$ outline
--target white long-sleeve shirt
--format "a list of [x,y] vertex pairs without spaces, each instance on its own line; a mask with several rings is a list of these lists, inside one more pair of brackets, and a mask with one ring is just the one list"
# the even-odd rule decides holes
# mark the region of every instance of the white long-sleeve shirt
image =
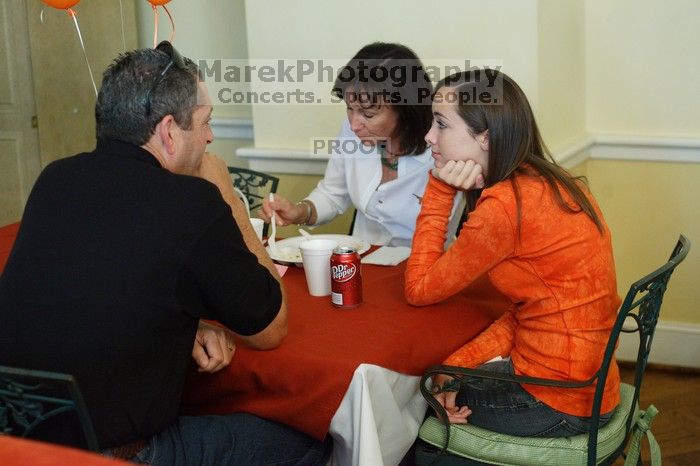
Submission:
[[[415,228],[415,224],[430,170],[433,166],[433,161],[428,148],[423,154],[398,157],[397,178],[381,184],[382,168],[379,154],[376,148],[370,149],[366,146],[360,150],[361,142],[351,130],[348,120],[345,120],[339,134],[339,139],[348,143],[340,144],[341,148],[358,148],[352,153],[341,151],[331,155],[324,177],[306,198],[315,204],[317,215],[317,225],[327,223],[352,205],[356,208],[357,214],[352,234],[376,245],[410,246]],[[459,219],[455,212],[463,204],[459,195],[455,201],[448,239],[453,238]]]

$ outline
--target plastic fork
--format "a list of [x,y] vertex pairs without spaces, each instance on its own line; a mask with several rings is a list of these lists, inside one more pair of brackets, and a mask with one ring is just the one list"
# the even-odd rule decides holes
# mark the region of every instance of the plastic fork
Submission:
[[[270,223],[271,227],[271,231],[268,240],[268,244],[270,251],[271,255],[278,256],[278,250],[276,244],[276,215],[274,209],[271,218]],[[272,202],[274,201],[274,195],[271,191],[269,194],[269,201]]]

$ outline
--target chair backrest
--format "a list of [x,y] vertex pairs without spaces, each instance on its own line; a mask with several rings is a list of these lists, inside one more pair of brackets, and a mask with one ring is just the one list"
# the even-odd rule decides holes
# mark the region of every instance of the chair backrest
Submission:
[[349,228],[348,235],[353,235],[354,229],[355,224],[357,215],[357,210],[355,209],[353,213],[352,219]]
[[0,433],[80,447],[93,451],[99,451],[96,435],[84,401],[74,377],[67,374],[0,366]]
[[[610,365],[612,361],[619,336],[621,332],[630,333],[638,333],[639,339],[638,353],[635,363],[634,395],[629,417],[626,424],[626,438],[613,457],[617,456],[625,447],[631,433],[634,409],[638,401],[643,377],[645,371],[662,302],[670,277],[675,269],[686,257],[690,248],[690,242],[685,236],[681,235],[668,261],[664,265],[632,284],[620,308],[608,342],[601,366],[597,373],[597,383],[592,410],[592,415],[590,426],[588,452],[589,464],[595,464],[597,444],[598,422],[603,395],[604,387]],[[625,326],[626,322],[633,323],[633,327]]]
[[[244,168],[236,167],[227,167],[231,177],[233,186],[244,195],[250,212],[262,206],[262,201],[271,193],[276,193],[278,185],[279,178],[268,174]],[[263,235],[267,236],[268,224],[264,225]]]

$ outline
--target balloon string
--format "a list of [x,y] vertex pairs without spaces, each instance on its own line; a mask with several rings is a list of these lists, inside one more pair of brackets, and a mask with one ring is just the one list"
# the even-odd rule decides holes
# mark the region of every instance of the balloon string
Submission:
[[68,13],[73,19],[77,32],[80,42],[84,56],[88,69],[94,90],[96,96],[97,98],[98,93],[95,82],[93,74],[86,52],[83,40],[81,33],[76,16],[76,12],[72,9],[68,9]]
[[158,27],[158,16],[157,9],[155,5],[152,5],[152,9],[154,14],[154,29],[153,44],[153,48],[155,49],[157,45]]
[[166,12],[170,20],[171,26],[171,32],[169,41],[172,43],[174,41],[175,33],[175,26],[173,18],[168,9],[166,5],[163,5],[163,8]]
[[123,51],[126,51],[125,29],[124,24],[124,16],[123,11],[122,0],[119,0],[120,11],[121,25],[122,38],[123,46]]

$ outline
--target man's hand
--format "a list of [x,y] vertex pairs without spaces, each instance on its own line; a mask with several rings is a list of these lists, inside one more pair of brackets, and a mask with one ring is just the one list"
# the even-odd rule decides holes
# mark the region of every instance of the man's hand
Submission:
[[218,156],[207,151],[203,156],[201,163],[195,175],[212,183],[218,187],[224,199],[236,198],[229,172],[225,161]]
[[218,156],[212,153],[206,152],[203,157],[199,168],[196,175],[216,185],[220,192],[224,201],[230,206],[233,217],[240,230],[249,249],[255,253],[253,245],[260,244],[249,220],[249,213],[240,197],[235,193],[230,175],[225,161]]
[[[436,400],[440,403],[447,413],[448,419],[450,423],[461,424],[467,424],[467,417],[473,412],[466,406],[458,407],[455,405],[457,392],[449,391],[440,393],[434,395]],[[452,378],[445,375],[436,375],[433,380],[433,388],[442,387],[447,383],[451,382]]]
[[484,175],[482,166],[477,164],[472,160],[462,161],[458,161],[450,160],[441,167],[435,167],[432,171],[433,175],[447,184],[461,190],[482,189],[485,185]]
[[194,345],[192,352],[192,357],[199,366],[198,371],[213,373],[228,366],[235,352],[235,344],[231,332],[226,329],[200,321],[196,335]]

